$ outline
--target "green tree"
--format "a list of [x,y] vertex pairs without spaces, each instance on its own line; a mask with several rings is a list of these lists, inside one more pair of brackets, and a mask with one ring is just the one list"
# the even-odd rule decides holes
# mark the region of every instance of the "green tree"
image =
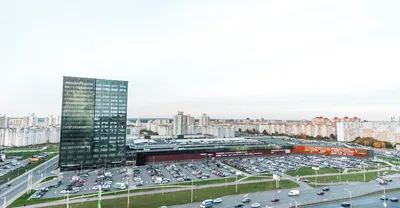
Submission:
[[267,135],[268,134],[266,130],[264,129],[262,133],[263,135]]
[[333,140],[337,140],[336,136],[334,134],[330,134],[329,138]]

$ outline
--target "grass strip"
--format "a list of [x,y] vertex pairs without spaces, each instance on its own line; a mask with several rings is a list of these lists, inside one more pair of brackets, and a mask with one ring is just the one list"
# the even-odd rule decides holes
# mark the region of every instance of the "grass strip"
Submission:
[[[364,181],[364,173],[358,173],[354,174],[342,174],[341,176],[341,180],[342,182],[351,181]],[[317,182],[324,183],[338,182],[339,180],[339,175],[334,175],[332,176],[322,176],[316,177],[317,181]],[[378,177],[378,172],[366,172],[365,175],[366,182],[374,180]],[[310,180],[311,182],[315,182],[315,177],[307,177],[306,179]],[[389,170],[384,172],[388,172],[389,174],[393,174],[398,173],[395,171]]]
[[[286,172],[287,175],[294,176],[302,176],[313,175],[315,174],[315,170],[314,170],[310,167],[304,167],[300,168],[296,171]],[[317,170],[317,174],[324,174],[335,173],[339,173],[339,169],[331,168],[319,168],[321,169]],[[341,169],[342,173],[344,170],[345,169]]]

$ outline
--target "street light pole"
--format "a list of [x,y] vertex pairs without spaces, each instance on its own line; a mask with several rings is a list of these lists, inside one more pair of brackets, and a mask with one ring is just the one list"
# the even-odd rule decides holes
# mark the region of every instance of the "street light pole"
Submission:
[[69,208],[69,192],[67,190],[67,208]]
[[344,190],[348,191],[350,195],[350,207],[352,207],[352,202],[351,204],[352,196],[352,191],[348,190],[349,189],[344,188]]
[[364,167],[364,184],[366,181],[366,175],[365,174],[366,174],[365,170],[365,166],[362,167]]
[[129,196],[130,190],[128,186],[128,190],[127,201],[127,208],[129,208],[130,201]]
[[193,202],[193,180],[191,180],[192,184],[191,185],[191,202]]
[[235,182],[236,186],[236,194],[238,192],[238,188],[237,179],[237,175],[236,173],[236,178]]
[[341,168],[339,166],[339,183],[341,183]]
[[383,198],[384,196],[384,199],[383,206],[386,207],[386,198],[385,187],[384,187],[380,185],[377,186],[380,186],[383,190],[384,194]]
[[315,170],[315,175],[316,187],[318,188],[317,174],[317,170]]

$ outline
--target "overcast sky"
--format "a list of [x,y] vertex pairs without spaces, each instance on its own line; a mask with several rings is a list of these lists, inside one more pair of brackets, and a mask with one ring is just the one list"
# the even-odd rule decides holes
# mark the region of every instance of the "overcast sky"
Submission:
[[5,113],[9,116],[23,116],[30,112],[43,116],[51,114],[59,115],[61,111],[62,76],[76,76],[124,80],[129,81],[129,117],[171,117],[179,109],[198,117],[204,111],[214,118],[226,118],[263,117],[269,119],[309,119],[316,116],[356,116],[371,120],[387,120],[392,116],[400,117],[400,11],[400,0],[377,1],[359,0],[306,1],[298,0],[255,1],[215,0],[192,1],[188,0],[108,1],[95,0],[0,1],[0,113]]

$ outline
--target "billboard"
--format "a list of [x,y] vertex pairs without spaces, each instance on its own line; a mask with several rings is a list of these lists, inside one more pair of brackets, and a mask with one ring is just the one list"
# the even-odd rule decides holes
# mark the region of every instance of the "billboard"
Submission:
[[293,153],[308,154],[321,154],[328,155],[347,156],[364,157],[368,157],[368,150],[364,149],[344,148],[331,147],[317,146],[295,146],[292,151]]

